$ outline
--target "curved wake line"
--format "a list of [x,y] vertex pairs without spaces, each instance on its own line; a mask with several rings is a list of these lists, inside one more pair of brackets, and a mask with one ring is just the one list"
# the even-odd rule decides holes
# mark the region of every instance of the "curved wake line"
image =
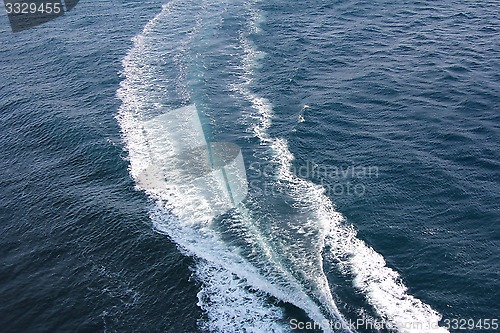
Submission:
[[[438,323],[441,319],[441,315],[426,304],[411,295],[407,294],[407,288],[402,282],[398,273],[387,266],[383,257],[357,237],[354,228],[346,225],[344,217],[336,211],[332,202],[326,195],[323,187],[296,176],[292,172],[292,162],[294,158],[288,147],[287,141],[283,139],[270,137],[267,130],[271,127],[273,115],[271,102],[253,93],[250,88],[254,73],[252,69],[257,67],[257,61],[262,57],[262,53],[256,50],[249,39],[249,35],[241,34],[241,41],[246,51],[244,83],[235,89],[251,102],[252,106],[260,116],[259,122],[253,126],[253,133],[260,139],[262,145],[269,145],[273,152],[273,157],[279,168],[277,176],[278,181],[291,187],[302,201],[314,209],[322,232],[321,236],[324,242],[324,246],[328,246],[329,250],[326,257],[341,263],[343,269],[350,272],[354,277],[354,286],[365,294],[368,301],[382,318],[403,333],[420,333],[425,332],[444,333],[449,331],[444,328],[438,327]],[[252,32],[256,34],[260,29],[254,19]],[[336,305],[333,312],[338,312]]]
[[273,139],[265,138],[271,141],[271,146],[276,155],[276,161],[281,164],[279,176],[279,180],[295,188],[303,200],[315,210],[318,219],[325,229],[325,244],[329,249],[325,257],[341,263],[343,269],[350,272],[354,277],[354,286],[363,292],[367,299],[368,303],[372,305],[378,314],[400,332],[408,333],[427,332],[449,332],[444,328],[437,326],[442,316],[429,306],[418,299],[406,293],[408,288],[402,283],[399,273],[387,267],[383,257],[357,237],[354,228],[346,225],[344,217],[334,209],[333,203],[324,193],[324,188],[313,183],[297,177],[291,173],[293,156],[289,149],[286,141],[282,139]]
[[[240,31],[239,40],[244,49],[242,83],[230,86],[233,91],[239,93],[252,104],[253,108],[257,111],[260,117],[258,124],[252,127],[254,134],[260,139],[261,144],[265,145],[274,142],[267,134],[267,131],[272,123],[272,108],[268,100],[257,95],[251,91],[250,86],[253,80],[254,73],[254,69],[258,67],[258,61],[264,57],[265,53],[258,51],[254,46],[250,39],[250,35],[259,33],[261,30],[260,24],[263,20],[263,16],[260,10],[255,9],[255,5],[261,0],[252,0],[246,3],[247,9],[252,16],[248,22],[249,32]],[[321,292],[316,298],[326,307],[333,318],[340,323],[340,327],[346,332],[353,332],[349,325],[339,310],[333,299],[332,293],[329,286],[327,278],[322,267],[320,267],[320,272],[316,282],[319,286]],[[325,225],[319,225],[319,232],[320,243],[324,244],[325,230]],[[310,317],[318,323],[327,322],[323,320],[318,321],[315,317]],[[317,255],[321,256],[323,248],[319,248]],[[330,329],[324,326],[324,330]],[[307,309],[303,309],[307,312]]]
[[[250,288],[269,287],[268,283],[248,264],[224,245],[213,232],[207,229],[193,229],[193,225],[188,223],[183,224],[171,214],[171,210],[160,198],[150,216],[156,230],[168,235],[186,254],[204,259],[197,262],[194,268],[194,275],[203,285],[198,295],[199,300],[198,305],[205,311],[207,318],[200,320],[200,327],[208,331],[223,332],[229,330],[233,332],[289,332],[289,327],[283,324],[283,315],[280,307],[268,303],[265,296],[251,292]],[[155,39],[153,35],[159,23],[167,17],[175,2],[171,2],[163,6],[162,11],[149,22],[140,34],[133,38],[134,45],[123,60],[123,73],[125,77],[117,94],[122,101],[122,105],[116,117],[121,127],[123,140],[128,151],[130,164],[129,171],[134,180],[151,165],[152,159],[148,152],[148,145],[143,132],[143,118],[147,118],[151,111],[161,109],[161,87],[156,86],[159,74],[150,62],[154,62]],[[281,291],[268,289],[267,293],[279,295]],[[180,63],[180,57],[176,56],[175,62]],[[245,308],[250,304],[251,310]]]
[[[271,104],[265,99],[253,93],[250,87],[258,60],[264,54],[256,50],[250,39],[250,35],[259,32],[260,11],[254,9],[256,2],[247,2],[251,15],[249,32],[240,32],[240,41],[245,53],[243,61],[243,83],[232,87],[249,101],[258,115],[258,123],[251,128],[262,144],[269,147],[278,168],[277,181],[291,188],[301,201],[313,208],[320,231],[319,236],[323,245],[320,250],[326,257],[341,263],[342,267],[353,275],[355,287],[364,293],[368,301],[382,318],[397,325],[400,332],[448,332],[443,328],[407,328],[406,323],[437,323],[442,317],[427,305],[407,293],[397,272],[387,267],[383,257],[357,238],[354,229],[345,225],[343,216],[335,210],[331,201],[325,194],[322,187],[295,176],[291,171],[292,155],[285,139],[269,137],[268,133],[273,117]],[[262,275],[255,267],[225,243],[214,231],[202,226],[182,222],[171,215],[171,207],[166,201],[159,199],[151,217],[156,229],[167,234],[185,251],[190,255],[202,258],[195,268],[195,275],[204,284],[199,296],[199,305],[206,312],[208,319],[201,327],[213,331],[224,331],[231,328],[234,332],[287,332],[290,328],[279,322],[283,317],[280,307],[269,304],[263,296],[249,291],[258,289],[301,308],[314,320],[319,323],[324,321],[325,317],[315,302],[306,295],[294,279],[289,280],[290,285],[280,286]],[[169,14],[177,1],[173,1],[163,6],[162,11],[146,25],[141,33],[133,39],[134,45],[123,61],[125,77],[117,93],[123,102],[117,115],[121,127],[125,145],[129,152],[130,172],[134,179],[150,165],[151,161],[142,128],[142,119],[162,107],[163,87],[158,80],[158,69],[155,65],[157,43],[154,34],[161,34],[157,27]],[[325,274],[318,281],[322,292],[318,298],[338,320],[345,321],[335,305]],[[191,39],[192,32],[183,39],[173,58],[178,67],[183,65],[180,53]],[[242,298],[251,300],[252,311],[245,311],[245,302],[239,302]],[[181,88],[179,94],[185,101],[189,97],[186,90]],[[220,297],[223,291],[228,292],[230,296]],[[198,19],[193,31],[200,27]],[[176,80],[177,87],[183,85]],[[182,72],[177,79],[182,80]]]
[[[323,323],[326,319],[317,304],[303,291],[303,287],[285,270],[273,277],[266,277],[254,266],[245,259],[233,248],[220,239],[220,236],[206,225],[191,221],[181,221],[170,213],[180,206],[181,208],[192,207],[186,198],[181,198],[170,192],[180,204],[174,205],[160,196],[152,195],[157,201],[157,207],[151,212],[151,219],[156,229],[168,235],[188,254],[202,259],[196,266],[195,275],[203,284],[198,303],[206,312],[208,320],[200,326],[212,331],[255,332],[285,332],[290,330],[289,326],[278,320],[282,319],[281,308],[265,302],[267,297],[249,290],[260,290],[279,299],[302,308],[315,321]],[[134,45],[123,60],[124,73],[125,77],[117,94],[123,102],[117,115],[117,119],[121,127],[124,141],[129,154],[130,173],[136,180],[153,162],[144,132],[144,124],[150,116],[162,110],[163,87],[156,62],[163,55],[155,49],[161,35],[158,26],[174,8],[175,1],[164,5],[162,11],[145,26],[142,33],[133,39]],[[182,60],[178,53],[184,50],[179,47],[173,58],[177,65]],[[244,299],[252,299],[252,308],[248,310],[246,302],[237,300],[238,296]],[[220,297],[221,291],[230,292],[233,296],[228,298]],[[256,242],[267,251],[266,246],[257,237]],[[287,278],[285,284],[280,284],[280,275]],[[181,45],[188,43],[191,37],[187,36]],[[175,147],[175,138],[171,138],[173,143],[167,146]],[[272,261],[276,266],[279,271],[280,263]],[[177,78],[182,81],[182,72]],[[233,283],[233,278],[239,282]]]

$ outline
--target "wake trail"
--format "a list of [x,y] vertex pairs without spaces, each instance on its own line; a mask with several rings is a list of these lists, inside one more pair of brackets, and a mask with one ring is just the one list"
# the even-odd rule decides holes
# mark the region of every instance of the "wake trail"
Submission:
[[[383,257],[357,237],[355,229],[346,223],[345,219],[340,213],[336,211],[332,202],[326,195],[323,187],[296,176],[292,172],[292,162],[294,158],[285,139],[272,137],[267,133],[272,124],[273,113],[270,101],[252,92],[251,86],[256,74],[255,70],[258,66],[257,62],[262,59],[263,53],[258,51],[250,39],[251,35],[260,31],[258,10],[252,9],[255,13],[250,25],[250,33],[240,32],[240,39],[246,54],[244,65],[243,83],[233,86],[234,90],[238,92],[251,103],[253,108],[259,116],[258,121],[250,127],[255,136],[260,140],[261,144],[269,147],[272,151],[272,159],[278,166],[277,181],[281,183],[294,191],[297,198],[312,209],[315,213],[320,232],[318,236],[321,240],[322,245],[318,250],[325,253],[325,258],[335,263],[339,263],[344,271],[349,272],[354,276],[354,286],[363,292],[368,302],[390,327],[404,333],[431,332],[449,332],[445,328],[437,326],[442,316],[428,305],[411,295],[407,294],[407,288],[403,283],[398,273],[387,266]],[[338,316],[338,311],[335,305],[331,305],[333,312]]]
[[[383,257],[357,238],[353,228],[346,224],[342,215],[336,212],[330,199],[325,195],[322,187],[295,176],[291,171],[291,164],[294,158],[285,139],[272,137],[268,134],[273,118],[271,103],[253,92],[251,86],[257,74],[259,61],[265,56],[253,44],[251,36],[260,32],[263,12],[258,9],[258,1],[237,2],[213,1],[174,0],[163,6],[162,11],[148,23],[140,34],[133,39],[133,46],[123,61],[123,80],[117,94],[122,101],[117,117],[128,154],[131,175],[140,186],[142,174],[160,161],[165,164],[184,146],[196,146],[195,138],[177,136],[171,120],[175,111],[193,101],[191,87],[199,85],[190,73],[195,68],[205,70],[199,63],[201,45],[210,44],[209,35],[228,16],[241,13],[246,19],[246,26],[238,31],[238,44],[230,48],[240,60],[239,80],[228,84],[229,89],[250,102],[254,122],[249,128],[264,149],[263,155],[256,154],[256,158],[269,161],[277,167],[274,177],[277,185],[291,189],[292,200],[308,208],[306,213],[293,216],[261,216],[252,198],[222,221],[201,213],[200,206],[208,210],[211,203],[193,193],[187,196],[178,191],[177,184],[166,181],[166,187],[160,192],[146,192],[155,203],[150,214],[154,227],[171,238],[185,254],[197,258],[193,273],[202,284],[198,304],[204,311],[206,317],[199,323],[203,329],[216,332],[289,332],[290,328],[285,321],[282,307],[275,305],[268,295],[303,309],[312,320],[319,323],[332,320],[342,323],[342,332],[353,332],[337,307],[323,267],[323,257],[338,263],[355,277],[355,287],[363,292],[368,301],[382,318],[397,324],[399,332],[417,332],[400,325],[409,321],[437,322],[441,316],[425,304],[408,294],[397,273],[386,266]],[[418,332],[447,332],[440,328],[419,330]],[[227,233],[235,236],[228,240]],[[156,157],[150,153],[156,149]],[[333,331],[325,326],[325,332]]]
[[[158,193],[147,192],[156,203],[151,213],[151,219],[156,229],[172,238],[186,254],[200,258],[195,267],[195,276],[204,284],[199,296],[199,306],[206,311],[207,318],[200,326],[212,331],[253,332],[286,332],[291,329],[283,320],[282,308],[272,304],[267,294],[304,309],[312,319],[319,322],[326,320],[323,311],[308,295],[304,287],[280,261],[280,257],[253,225],[251,214],[242,207],[238,210],[240,219],[233,226],[240,233],[239,238],[246,239],[254,254],[246,257],[240,254],[242,249],[223,240],[213,222],[199,213],[199,207],[207,206],[203,198],[183,197],[177,190],[176,185],[167,183],[165,189]],[[208,16],[221,12],[209,3],[192,4],[188,1],[174,1],[164,5],[161,12],[146,25],[142,33],[134,38],[134,46],[123,60],[124,78],[117,93],[123,102],[117,115],[130,162],[130,173],[139,185],[144,181],[143,175],[159,160],[167,164],[169,157],[179,152],[179,147],[186,145],[189,137],[179,137],[173,127],[169,128],[169,114],[175,111],[173,105],[181,105],[191,98],[185,84],[186,71],[192,58],[187,52],[187,48],[204,24],[205,17],[188,14],[193,11]],[[233,295],[228,298],[220,296],[223,290]],[[245,299],[252,299],[252,308],[248,308]],[[172,71],[164,72],[171,65]],[[156,149],[156,156],[150,152]],[[192,26],[184,26],[187,21]],[[162,119],[160,125],[157,119]]]

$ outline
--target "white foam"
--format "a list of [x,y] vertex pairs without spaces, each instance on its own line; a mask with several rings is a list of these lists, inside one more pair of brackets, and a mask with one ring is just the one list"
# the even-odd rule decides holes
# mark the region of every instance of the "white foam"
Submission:
[[[278,174],[278,180],[290,187],[301,200],[314,209],[318,223],[320,235],[331,250],[329,256],[337,262],[343,262],[343,268],[354,275],[354,286],[365,294],[367,300],[382,318],[397,328],[399,332],[409,333],[420,332],[449,332],[444,328],[436,326],[442,316],[426,304],[411,295],[407,294],[407,288],[402,282],[398,273],[386,266],[383,257],[356,237],[356,233],[352,227],[346,224],[343,216],[335,210],[332,202],[325,194],[322,187],[295,176],[292,172],[291,164],[294,157],[288,148],[287,140],[269,137],[268,130],[271,125],[273,116],[271,103],[267,100],[252,92],[250,88],[253,78],[253,70],[258,67],[257,61],[263,56],[248,39],[248,34],[241,33],[240,39],[245,50],[246,55],[244,63],[245,75],[243,84],[232,87],[251,102],[259,117],[258,122],[253,125],[252,129],[263,145],[270,145],[274,153],[274,162],[279,165]],[[259,20],[254,20],[253,33],[260,31]],[[334,306],[333,311],[335,315],[339,315],[338,310]],[[304,121],[302,116],[298,121]],[[310,106],[305,105],[304,110]],[[328,287],[324,285],[325,291]]]
[[[171,198],[151,196],[158,201],[150,216],[158,231],[168,234],[187,254],[203,259],[196,264],[195,274],[203,284],[199,297],[199,305],[205,310],[208,320],[203,323],[204,327],[213,331],[279,332],[288,331],[288,326],[279,323],[282,318],[280,308],[269,304],[264,295],[249,290],[259,290],[302,308],[314,321],[321,322],[325,321],[325,314],[304,290],[304,286],[282,265],[273,249],[251,224],[251,218],[241,222],[247,229],[249,245],[261,249],[270,264],[258,267],[240,254],[238,248],[224,242],[209,224],[187,223],[176,218],[170,213],[173,209]],[[232,85],[233,89],[250,101],[257,114],[258,121],[251,129],[264,145],[272,149],[274,162],[278,167],[278,181],[294,190],[294,195],[315,211],[315,221],[303,221],[317,228],[320,246],[315,254],[318,259],[326,244],[331,250],[328,254],[354,276],[355,287],[361,290],[381,317],[395,323],[422,322],[438,322],[440,315],[418,299],[408,294],[397,272],[387,267],[383,257],[357,238],[352,228],[346,225],[342,215],[337,212],[321,187],[293,175],[290,170],[293,157],[285,140],[270,137],[268,133],[273,115],[271,103],[250,90],[254,71],[258,66],[258,62],[265,54],[256,50],[248,36],[260,31],[259,22],[263,21],[262,13],[255,9],[255,1],[250,1],[245,4],[250,13],[249,30],[240,32],[240,42],[244,50],[242,65],[242,84]],[[165,86],[173,84],[183,98],[188,99],[187,89],[182,88],[184,77],[182,55],[202,21],[195,18],[195,25],[185,37],[170,38],[176,43],[165,42],[165,31],[157,31],[159,25],[186,8],[182,1],[170,1],[133,41],[134,45],[123,61],[125,77],[117,94],[124,101],[117,116],[129,155],[131,175],[136,178],[148,168],[152,162],[143,128],[150,115],[157,115],[163,107],[161,101],[165,99]],[[327,282],[320,265],[314,269],[321,274],[314,282],[319,291],[315,296],[330,312],[332,316],[343,320],[332,298]],[[182,70],[172,83],[161,76],[162,66],[157,61],[168,55],[172,56],[173,62]],[[181,205],[187,215],[197,209],[190,198],[175,197],[176,192],[173,188],[170,193],[175,199],[176,205]],[[434,330],[418,329],[419,332],[447,332],[442,328]],[[417,332],[411,328],[400,326],[399,332]],[[303,233],[308,225],[298,231]],[[160,44],[163,52],[158,51]]]
[[206,312],[208,320],[201,320],[201,327],[209,331],[216,332],[259,332],[279,333],[290,332],[290,330],[284,323],[283,308],[269,303],[265,294],[255,290],[239,277],[229,271],[205,261],[200,261],[196,266],[196,278],[203,283],[204,287],[198,294],[198,305]]
[[[262,105],[264,99],[260,98],[249,92],[245,94],[251,100],[253,105],[262,116],[262,121],[254,127],[254,132],[259,138],[263,144],[270,144],[274,152],[274,161],[279,165],[278,174],[278,180],[295,190],[296,195],[315,211],[325,243],[332,250],[329,254],[331,258],[343,263],[343,268],[354,275],[354,286],[365,293],[368,302],[372,305],[379,315],[393,327],[397,327],[399,332],[405,333],[426,332],[449,332],[444,328],[436,326],[442,316],[426,304],[406,292],[407,288],[401,281],[399,274],[386,266],[384,258],[358,238],[353,228],[345,224],[344,217],[334,209],[332,202],[324,193],[324,188],[313,183],[297,177],[291,172],[292,168],[291,164],[294,158],[293,154],[289,150],[286,140],[278,138],[271,138],[267,133],[272,117],[272,108],[270,104]],[[347,258],[341,262],[340,258]]]
[[[210,218],[196,217],[197,207],[201,204],[198,199],[187,196],[180,196],[174,185],[160,194],[147,192],[157,202],[150,216],[156,229],[166,234],[177,243],[186,254],[202,259],[204,264],[199,263],[196,267],[195,273],[204,284],[200,296],[200,304],[207,314],[209,320],[203,324],[209,329],[222,332],[235,331],[269,332],[271,329],[277,332],[290,330],[286,324],[271,321],[281,318],[277,307],[267,304],[264,297],[257,293],[249,292],[249,287],[272,295],[279,299],[293,304],[305,310],[313,320],[320,322],[326,320],[322,311],[318,306],[306,293],[303,286],[282,266],[273,250],[254,228],[251,235],[246,237],[256,248],[260,248],[269,262],[261,262],[259,268],[240,255],[239,249],[221,240],[219,234],[211,229]],[[179,15],[176,0],[163,7],[163,11],[147,24],[142,33],[134,38],[134,45],[123,61],[123,72],[125,77],[117,94],[123,101],[117,117],[120,124],[130,163],[130,173],[137,181],[154,162],[155,158],[150,155],[150,143],[145,132],[150,120],[162,113],[165,107],[162,103],[170,85],[183,85],[179,82],[169,82],[162,74],[162,64],[157,61],[169,53],[176,64],[183,61],[179,53],[185,52],[182,47],[177,48],[164,42],[165,33],[158,30],[158,24],[162,24],[169,19],[169,15]],[[169,135],[169,143],[162,148],[167,156],[174,154],[176,145],[181,138]],[[240,282],[235,284],[223,276],[237,276]],[[221,314],[224,318],[232,318],[235,313],[239,316],[238,321],[232,321],[220,319]],[[244,300],[250,298],[255,311],[248,311],[248,304]],[[187,36],[184,40],[180,39],[179,44],[188,43],[191,37]],[[233,295],[228,298],[220,296],[223,291]],[[183,220],[172,215],[180,210]],[[194,216],[196,221],[185,219],[190,215]],[[182,82],[182,73],[175,79]],[[160,53],[158,45],[165,48]],[[201,21],[196,19],[197,25]]]
[[407,293],[407,288],[403,283],[398,273],[387,266],[383,257],[373,249],[357,238],[354,229],[346,227],[341,227],[331,230],[326,242],[331,248],[330,255],[354,276],[354,285],[366,295],[368,301],[383,318],[398,328],[399,332],[448,332],[445,328],[436,327],[442,316],[422,301]]
[[[230,272],[246,283],[240,285],[244,289],[249,286],[255,290],[259,290],[305,310],[311,318],[317,322],[322,322],[326,320],[321,310],[303,290],[301,285],[292,277],[285,275],[285,281],[276,266],[271,266],[275,275],[263,275],[261,270],[240,255],[240,249],[224,242],[219,234],[207,225],[200,225],[196,228],[180,222],[176,217],[168,213],[168,209],[159,202],[151,214],[151,218],[157,230],[170,236],[186,254],[200,258],[215,269]],[[220,281],[211,279],[209,284],[202,295],[208,295],[214,299],[221,299],[218,293],[228,287],[225,278]],[[241,305],[244,309],[232,309],[241,313],[247,313],[244,302],[240,303],[234,302]],[[211,310],[218,314],[223,304],[215,303],[218,307]],[[261,242],[258,237],[252,236],[252,242]],[[241,318],[241,321],[251,321],[251,318]],[[274,309],[267,317],[274,317]],[[237,294],[245,293],[244,290],[237,290]],[[214,327],[219,324],[214,323]]]
[[[240,84],[231,85],[232,90],[239,93],[252,104],[254,110],[257,111],[258,121],[252,127],[254,133],[260,140],[263,145],[273,145],[280,142],[270,137],[267,132],[272,123],[272,106],[268,100],[257,95],[249,88],[252,82],[255,69],[259,67],[259,61],[266,55],[262,52],[258,51],[249,38],[251,34],[258,33],[261,29],[260,24],[265,21],[261,12],[254,8],[257,1],[250,1],[246,4],[250,8],[251,16],[249,23],[249,31],[241,31],[239,39],[244,51],[242,80]],[[304,281],[312,289],[311,294],[328,312],[328,317],[339,322],[349,331],[349,326],[335,304],[327,279],[322,268],[322,260],[321,255],[324,243],[323,239],[325,234],[325,226],[318,225],[313,221],[303,221],[307,224],[307,227],[319,230],[319,245],[315,246],[311,244],[312,249],[303,254],[303,249],[296,249],[300,245],[296,244],[288,244],[288,251],[293,253],[296,258],[290,258],[294,264],[295,268],[301,271]],[[322,190],[318,187],[313,188],[313,184],[301,181],[303,184],[308,185],[308,189],[317,192]],[[295,228],[299,234],[304,233],[300,226],[289,225],[291,228]],[[283,178],[286,171],[286,166],[282,166],[279,171]],[[303,309],[310,315],[310,311],[307,307]],[[274,151],[283,152],[285,150],[276,150]],[[310,317],[320,323],[316,318]]]
[[278,176],[281,181],[285,182],[296,190],[298,195],[311,207],[313,207],[317,217],[323,227],[325,243],[330,249],[326,257],[341,263],[343,269],[353,274],[354,278],[354,286],[364,293],[368,301],[385,321],[398,328],[399,332],[411,333],[422,332],[447,332],[446,328],[436,327],[442,316],[426,304],[411,295],[407,294],[407,288],[402,282],[398,273],[387,266],[383,257],[356,237],[356,233],[353,227],[346,224],[343,216],[335,210],[331,201],[324,193],[324,188],[299,178],[292,174],[291,163],[294,157],[289,150],[286,140],[280,139],[272,139],[272,147],[275,153],[275,161],[280,164]]

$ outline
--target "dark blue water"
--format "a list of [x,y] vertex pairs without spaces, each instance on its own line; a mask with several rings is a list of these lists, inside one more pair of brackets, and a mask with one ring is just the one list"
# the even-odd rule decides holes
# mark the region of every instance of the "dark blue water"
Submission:
[[[386,326],[393,323],[396,332],[462,332],[452,322],[459,319],[468,332],[497,331],[477,324],[499,319],[500,197],[500,5],[494,1],[471,2],[311,1],[293,3],[276,1],[188,1],[170,1],[162,8],[162,1],[81,2],[71,13],[24,33],[11,33],[6,15],[0,16],[0,325],[0,332],[310,332],[294,328],[291,322],[335,322],[344,328],[323,331],[391,332]],[[209,140],[236,142],[242,149],[249,186],[247,198],[236,208],[212,220],[196,219],[198,207],[174,190],[159,196],[139,190],[137,180],[149,160],[151,146],[141,132],[161,114],[195,103]],[[344,324],[358,321],[365,323],[385,322],[380,330],[362,325],[348,328]],[[175,148],[188,140],[165,134],[163,141]],[[429,321],[443,328],[432,330],[408,324]]]

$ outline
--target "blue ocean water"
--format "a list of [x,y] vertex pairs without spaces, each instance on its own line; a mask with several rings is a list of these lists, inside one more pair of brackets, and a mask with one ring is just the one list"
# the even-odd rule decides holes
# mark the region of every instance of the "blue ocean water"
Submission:
[[[5,332],[333,332],[458,332],[454,319],[470,332],[497,331],[476,325],[499,318],[500,196],[500,113],[500,6],[498,2],[317,1],[291,3],[275,0],[198,1],[175,0],[164,3],[160,1],[80,2],[72,12],[36,28],[13,35],[5,15],[0,16],[0,124],[1,202],[0,331]],[[249,186],[247,198],[238,207],[214,219],[199,218],[200,199],[181,195],[174,186],[159,194],[141,190],[137,179],[151,163],[151,144],[143,129],[161,116],[195,103],[209,140],[236,142],[243,152]],[[188,141],[165,131],[163,153]],[[311,330],[292,323],[323,323]]]

